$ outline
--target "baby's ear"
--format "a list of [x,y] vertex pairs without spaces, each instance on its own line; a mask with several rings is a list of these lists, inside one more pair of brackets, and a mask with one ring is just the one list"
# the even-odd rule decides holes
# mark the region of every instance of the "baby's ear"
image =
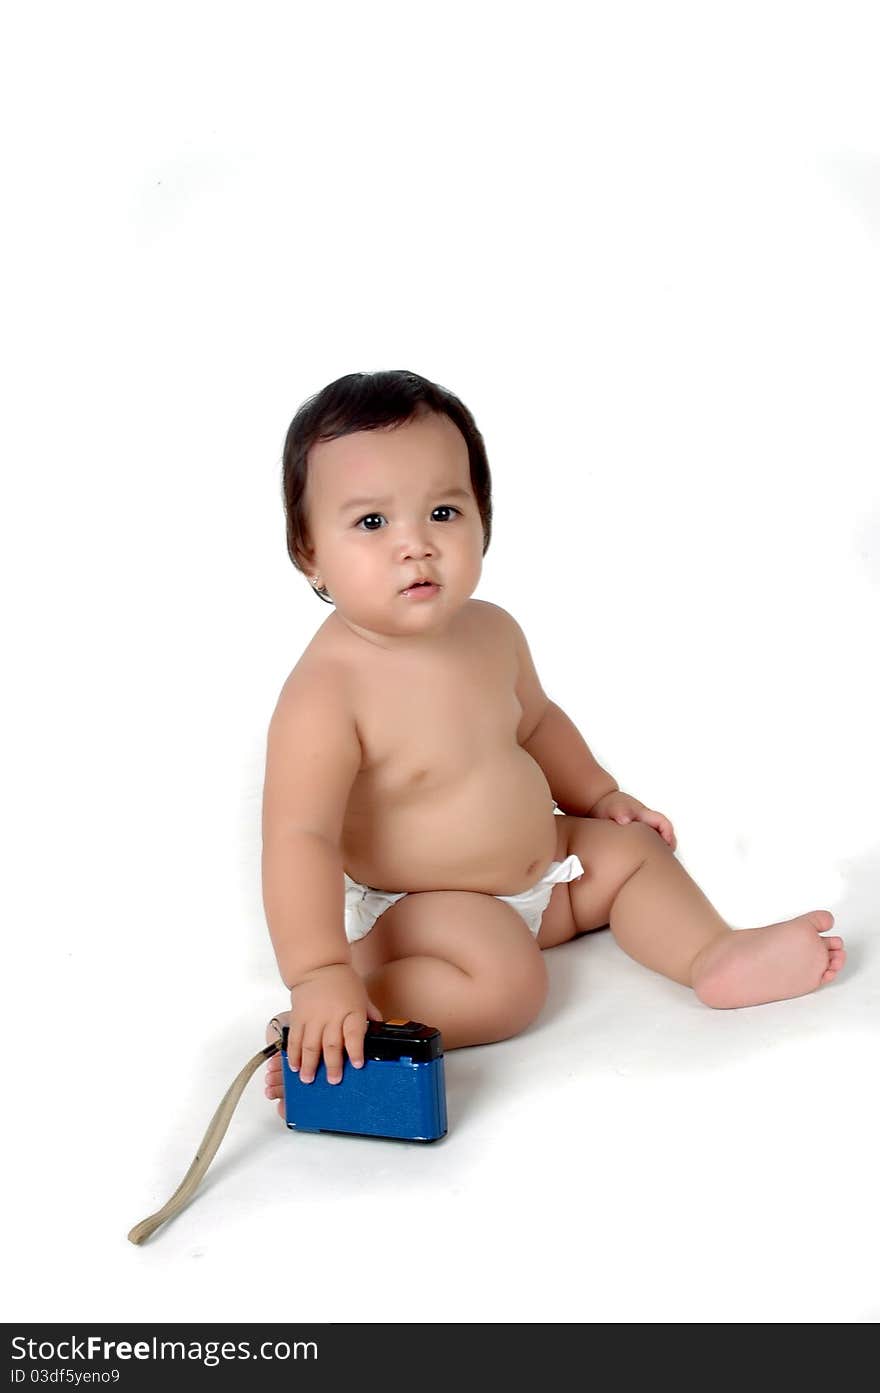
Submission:
[[314,573],[316,566],[313,550],[309,549],[301,550],[297,549],[295,555],[297,567],[305,574],[309,575]]

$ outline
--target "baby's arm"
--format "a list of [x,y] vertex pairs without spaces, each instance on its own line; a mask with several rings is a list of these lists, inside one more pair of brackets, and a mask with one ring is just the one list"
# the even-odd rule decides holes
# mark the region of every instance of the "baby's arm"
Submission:
[[340,841],[348,797],[362,759],[354,716],[340,677],[331,667],[291,676],[279,699],[269,727],[263,807],[262,901],[281,976],[293,993],[287,1057],[304,1082],[311,1082],[323,1052],[329,1081],[338,1082],[342,1077],[343,1043],[354,1066],[361,1067],[367,1018],[381,1019],[381,1014],[368,999],[364,983],[351,965],[351,955],[344,928],[344,877]]
[[541,686],[524,633],[512,616],[507,615],[513,627],[518,669],[515,693],[524,711],[516,734],[518,743],[532,756],[544,772],[555,800],[564,814],[587,817],[600,799],[619,789],[616,781],[595,759],[576,727],[562,709],[548,697]]

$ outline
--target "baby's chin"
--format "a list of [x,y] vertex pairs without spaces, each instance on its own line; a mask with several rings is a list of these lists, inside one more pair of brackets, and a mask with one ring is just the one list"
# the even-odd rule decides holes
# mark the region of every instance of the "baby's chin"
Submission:
[[441,586],[437,594],[423,598],[399,595],[390,603],[378,603],[374,606],[365,606],[361,603],[347,606],[343,600],[336,602],[337,614],[351,627],[362,632],[378,634],[389,637],[398,637],[445,630],[452,618],[461,611],[471,598],[471,592],[462,595]]

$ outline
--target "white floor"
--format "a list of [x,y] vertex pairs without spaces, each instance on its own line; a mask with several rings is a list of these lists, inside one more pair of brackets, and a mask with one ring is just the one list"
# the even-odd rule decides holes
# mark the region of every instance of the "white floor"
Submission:
[[[879,1320],[880,864],[878,374],[880,203],[876,6],[547,5],[414,7],[384,3],[236,8],[205,4],[97,7],[17,6],[3,92],[17,132],[5,169],[8,352],[4,360],[3,709],[0,731],[5,1100],[5,1321],[870,1322]],[[745,927],[828,906],[851,952],[842,978],[809,998],[723,1013],[626,959],[604,932],[551,952],[552,1000],[522,1038],[448,1056],[449,1137],[434,1146],[287,1133],[252,1081],[205,1183],[187,1210],[140,1249],[125,1235],[177,1188],[218,1100],[284,1003],[260,904],[260,800],[267,725],[281,685],[326,612],[287,562],[279,481],[284,432],[304,397],[347,372],[401,366],[460,394],[484,432],[493,471],[494,531],[478,596],[508,608],[527,634],[541,679],[624,790],[672,818],[686,866],[726,919]]]
[[[260,992],[230,1015],[227,1030],[196,1030],[182,997],[171,991],[164,1031],[140,1031],[129,1017],[130,1049],[103,1053],[101,1030],[93,1036],[88,1089],[64,1072],[64,1051],[46,1070],[35,1058],[20,1079],[19,1134],[31,1139],[12,1189],[4,1246],[15,1278],[5,1302],[6,1319],[259,1321],[872,1322],[880,1318],[877,1119],[879,960],[869,935],[870,905],[851,898],[836,910],[850,946],[850,966],[838,982],[807,998],[749,1010],[717,1012],[702,1008],[690,992],[642,969],[619,952],[608,931],[585,937],[548,954],[552,994],[542,1019],[517,1040],[447,1055],[449,1136],[434,1146],[288,1133],[253,1079],[203,1186],[187,1209],[140,1249],[127,1242],[127,1229],[166,1200],[184,1174],[216,1103],[243,1061],[257,1048],[271,1005]],[[89,1025],[81,1017],[73,1031],[82,1052]]]

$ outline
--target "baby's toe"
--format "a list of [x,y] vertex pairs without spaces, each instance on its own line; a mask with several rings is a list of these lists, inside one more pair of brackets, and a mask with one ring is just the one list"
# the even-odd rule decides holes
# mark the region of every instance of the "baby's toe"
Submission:
[[832,949],[829,953],[827,966],[820,980],[822,985],[834,979],[845,963],[846,957],[845,949],[842,947]]
[[835,921],[832,913],[826,910],[811,911],[805,917],[809,919],[818,933],[825,933],[833,927]]
[[267,1098],[283,1098],[283,1084],[282,1069],[279,1061],[273,1059],[268,1064],[266,1070],[264,1091]]

